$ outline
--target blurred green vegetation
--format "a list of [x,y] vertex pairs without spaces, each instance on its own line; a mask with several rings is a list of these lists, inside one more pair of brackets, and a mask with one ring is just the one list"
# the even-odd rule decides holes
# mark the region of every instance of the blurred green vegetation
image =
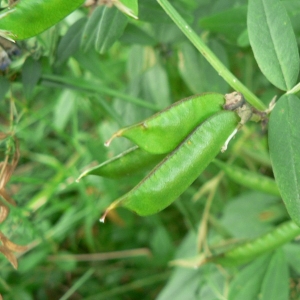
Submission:
[[[104,225],[98,221],[108,204],[137,184],[144,174],[116,181],[90,175],[77,183],[76,179],[86,167],[98,164],[133,146],[122,137],[107,148],[103,144],[119,127],[139,121],[176,101],[197,93],[210,92],[226,93],[232,91],[228,85],[194,48],[155,1],[143,0],[139,2],[139,21],[126,18],[121,31],[115,29],[113,42],[109,47],[94,43],[96,34],[91,19],[96,11],[94,6],[80,8],[60,23],[36,37],[16,44],[20,52],[12,58],[9,66],[3,68],[0,80],[0,132],[6,134],[0,142],[1,160],[5,159],[6,149],[12,136],[18,140],[20,151],[19,163],[6,187],[17,206],[9,205],[10,212],[0,229],[13,243],[30,246],[26,253],[18,254],[18,270],[14,269],[4,256],[0,255],[0,292],[5,299],[160,299],[227,299],[230,281],[240,272],[238,268],[228,270],[212,265],[206,265],[198,269],[190,269],[168,266],[172,259],[194,256],[201,250],[208,252],[221,245],[225,247],[228,241],[241,241],[259,236],[289,218],[280,197],[251,190],[236,183],[224,175],[213,163],[175,203],[157,215],[141,217],[121,208],[109,214]],[[279,91],[267,81],[258,69],[247,39],[242,35],[246,27],[246,0],[182,1],[173,1],[176,8],[230,70],[251,90],[267,104]],[[219,155],[219,159],[233,161],[239,166],[260,174],[272,177],[266,135],[258,124],[248,124],[232,141],[228,151]],[[291,299],[298,299],[300,263],[298,242],[284,246],[290,270]],[[298,40],[299,36],[299,4],[291,14]],[[227,23],[229,10],[232,20],[238,15],[237,22]],[[273,262],[270,258],[261,258],[261,265]],[[212,26],[215,17],[219,20],[218,26]]]

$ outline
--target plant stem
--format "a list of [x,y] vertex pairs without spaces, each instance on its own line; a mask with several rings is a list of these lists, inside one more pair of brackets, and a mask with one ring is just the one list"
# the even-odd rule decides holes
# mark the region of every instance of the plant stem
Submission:
[[47,85],[58,87],[62,87],[66,88],[66,87],[79,90],[84,90],[88,92],[105,94],[110,96],[119,98],[123,100],[137,105],[138,106],[148,108],[154,111],[158,111],[162,109],[162,108],[138,98],[117,91],[113,89],[107,87],[98,82],[97,83],[93,82],[88,82],[80,78],[70,78],[54,75],[48,75],[42,75],[42,84]]
[[158,2],[179,28],[199,51],[207,60],[224,80],[235,90],[241,92],[250,104],[255,108],[259,110],[265,110],[266,108],[263,102],[259,99],[242,83],[235,77],[207,46],[203,41],[193,30],[179,14],[175,9],[169,2],[168,0],[157,0]]
[[[96,300],[109,299],[125,299],[122,296],[126,295],[129,291],[136,290],[142,290],[146,286],[151,286],[151,285],[155,288],[159,287],[159,283],[164,281],[167,280],[171,273],[167,272],[163,272],[165,273],[156,274],[145,278],[140,279],[121,285],[118,286],[106,291],[103,291],[99,293],[85,298],[87,300],[91,300],[98,299]],[[121,297],[116,297],[116,296],[120,296]]]
[[295,94],[300,91],[300,83],[299,83],[290,90],[285,93],[287,94]]
[[73,285],[60,299],[61,300],[66,300],[70,298],[76,291],[77,290],[92,276],[95,271],[93,268],[91,268],[78,279]]

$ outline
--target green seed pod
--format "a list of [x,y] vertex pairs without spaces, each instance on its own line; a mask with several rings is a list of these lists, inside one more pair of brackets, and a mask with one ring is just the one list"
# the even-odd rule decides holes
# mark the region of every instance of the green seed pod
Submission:
[[118,179],[126,176],[130,176],[139,172],[148,170],[153,167],[163,159],[167,155],[163,154],[157,155],[151,154],[143,150],[137,146],[135,146],[125,151],[109,160],[106,161],[101,164],[87,170],[81,174],[77,180],[78,181],[83,177],[90,175],[95,175],[114,179]]
[[290,241],[298,235],[300,234],[300,228],[296,223],[292,221],[287,222],[282,224],[272,231],[254,240],[236,247],[233,249],[216,256],[207,259],[206,262],[212,262],[226,266],[234,266],[246,263],[254,259],[260,255],[267,252],[272,251]]
[[106,143],[107,147],[115,137],[126,137],[140,147],[148,152],[156,154],[168,153],[174,150],[194,128],[214,114],[222,110],[225,101],[223,95],[214,93],[208,93],[184,99],[175,103],[169,107],[141,122],[121,129],[112,136]]
[[235,129],[238,123],[238,118],[235,112],[227,111],[222,111],[209,118],[195,129],[183,142],[160,163],[135,187],[130,191],[115,201],[110,205],[101,221],[103,221],[107,212],[119,206],[125,207],[134,211],[140,215],[148,215],[156,213],[160,211],[169,205],[189,187],[221,150],[228,137]]
[[29,38],[42,32],[54,25],[64,18],[84,3],[84,0],[53,0],[49,1],[45,0],[34,1],[30,0],[20,0],[13,6],[2,11],[0,15],[0,35],[11,40],[21,40]]
[[214,160],[214,162],[220,169],[224,171],[226,175],[234,181],[243,186],[256,190],[272,195],[279,196],[280,198],[280,193],[277,187],[275,180],[266,176],[261,175],[244,169],[236,166],[226,164],[218,160]]

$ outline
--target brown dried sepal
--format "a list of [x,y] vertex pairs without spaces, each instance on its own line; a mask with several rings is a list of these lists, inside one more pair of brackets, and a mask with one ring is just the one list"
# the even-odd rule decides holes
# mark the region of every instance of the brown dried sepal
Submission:
[[[15,140],[15,150],[10,163],[9,160],[9,156],[7,155],[4,161],[0,162],[0,195],[3,200],[12,205],[16,205],[16,202],[10,196],[6,190],[5,188],[11,177],[17,165],[19,158],[19,150],[17,142]],[[6,205],[2,203],[0,203],[1,208],[2,207],[6,207]],[[4,220],[3,218],[2,223]]]
[[12,242],[1,232],[0,233],[0,240],[2,244],[0,247],[0,251],[9,261],[16,270],[18,266],[17,260],[13,252],[23,252],[28,250],[28,247],[26,246],[18,245]]
[[268,120],[267,117],[268,112],[266,111],[260,111],[254,108],[247,103],[242,93],[234,91],[234,92],[227,94],[225,94],[225,103],[223,107],[226,111],[227,110],[235,111],[241,119],[241,120],[238,127],[239,130],[247,121],[251,120],[257,122],[261,121],[264,129],[266,125]]
[[7,248],[3,246],[0,246],[0,251],[7,259],[12,265],[16,270],[18,266],[17,260],[15,256],[12,251],[11,251]]
[[[12,197],[8,193],[5,188],[11,177],[17,165],[19,158],[19,151],[17,142],[15,140],[15,147],[13,156],[10,163],[9,160],[9,155],[6,156],[5,160],[0,163],[0,197],[2,198],[0,204],[0,223],[2,223],[7,217],[9,213],[9,208],[8,204],[16,206],[16,203]],[[15,256],[13,252],[25,252],[29,247],[18,245],[12,242],[0,231],[0,241],[3,245],[0,245],[0,252],[5,256],[15,269],[17,269],[18,264]]]

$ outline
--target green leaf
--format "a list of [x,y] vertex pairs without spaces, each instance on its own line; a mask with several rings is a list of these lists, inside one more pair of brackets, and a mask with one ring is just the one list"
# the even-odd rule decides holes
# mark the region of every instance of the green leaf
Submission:
[[291,23],[284,6],[282,2],[278,0],[250,0],[248,10],[248,29],[249,39],[257,62],[262,72],[272,84],[283,90],[290,90],[296,83],[299,71],[299,54],[296,40]]
[[0,79],[0,101],[4,98],[9,89],[10,85],[10,83],[8,79],[4,77],[1,76]]
[[104,6],[98,6],[93,12],[91,16],[89,18],[83,30],[82,36],[81,39],[81,48],[85,53],[89,50],[93,47],[94,47],[95,42],[99,24],[104,10]]
[[249,239],[258,237],[260,235],[268,232],[274,228],[274,220],[282,219],[282,214],[280,214],[282,210],[282,205],[275,197],[256,192],[247,193],[241,194],[230,200],[223,210],[223,215],[221,222],[225,229],[230,233],[233,238],[240,239]]
[[83,4],[84,0],[53,0],[49,1],[43,0],[33,2],[30,0],[17,1],[17,4],[2,11],[0,15],[0,29],[1,35],[9,39],[18,40],[26,39],[36,35],[44,31],[57,23]]
[[55,65],[58,66],[62,65],[67,59],[78,51],[80,47],[80,44],[83,27],[86,21],[86,18],[82,18],[77,21],[70,27],[65,35],[61,39],[57,48]]
[[175,24],[163,23],[164,24],[157,22],[151,24],[153,35],[155,38],[161,49],[162,54],[164,51],[168,53],[168,51],[170,56],[170,51],[172,51],[172,47],[169,47],[173,44],[176,44],[177,42],[181,42],[184,40],[184,36],[180,30]]
[[40,63],[32,58],[33,57],[28,57],[25,62],[23,66],[22,73],[22,80],[25,97],[28,99],[32,96],[34,89],[41,76],[42,72]]
[[248,300],[256,299],[267,300],[271,299],[274,300],[288,300],[289,288],[289,277],[286,259],[282,249],[278,249],[273,255],[266,255],[256,260],[241,271],[235,278],[230,285],[229,300],[241,300],[239,299]]
[[283,3],[291,20],[292,26],[295,32],[296,36],[298,36],[300,32],[300,24],[299,20],[300,10],[300,2],[296,0],[284,0]]
[[131,44],[150,45],[152,46],[156,44],[156,40],[152,37],[142,29],[137,26],[133,24],[129,23],[126,27],[124,31],[124,33],[121,37],[120,40],[122,43]]
[[300,226],[300,133],[299,135],[300,121],[299,115],[300,107],[300,99],[294,95],[286,95],[280,98],[271,114],[269,126],[269,142],[270,154],[275,178],[285,205],[292,219]]
[[205,80],[204,73],[201,67],[200,60],[201,56],[193,46],[189,43],[181,43],[178,54],[179,58],[179,68],[180,74],[186,84],[193,93],[200,93],[204,92],[202,85]]
[[136,0],[118,0],[120,1],[115,1],[114,4],[119,10],[131,17],[135,19],[138,19],[138,1]]
[[200,26],[212,32],[219,33],[225,36],[231,43],[236,43],[238,38],[242,32],[246,29],[246,22],[247,6],[238,6],[216,14],[200,19]]
[[228,300],[250,300],[257,299],[260,291],[261,285],[261,281],[263,280],[268,264],[270,260],[270,255],[265,255],[257,259],[248,266],[241,271],[230,284]]
[[84,80],[81,78],[73,78],[65,76],[64,77],[60,76],[52,75],[43,75],[43,84],[58,87],[69,88],[93,93],[108,94],[106,95],[117,97],[125,101],[144,107],[149,108],[157,112],[158,108],[152,104],[146,102],[136,97],[131,96],[111,88],[106,87],[94,78],[93,80]]
[[58,130],[63,131],[65,128],[74,110],[74,106],[76,102],[76,98],[77,94],[73,91],[68,89],[64,89],[61,95],[58,99],[57,104],[55,105],[53,121],[53,126]]
[[144,72],[142,79],[143,92],[144,98],[154,103],[159,107],[163,109],[171,104],[170,87],[167,73],[164,67],[160,64],[156,64]]
[[[175,300],[190,299],[196,294],[199,288],[199,284],[204,281],[203,274],[201,269],[192,269],[179,267],[173,268],[173,272],[164,288],[160,292],[156,300],[167,300],[171,299]],[[196,236],[195,232],[191,230],[187,236],[185,237],[183,241],[179,246],[176,252],[176,258],[182,258],[191,256],[196,255]]]
[[297,274],[300,274],[300,257],[299,255],[300,251],[300,247],[299,243],[290,243],[286,245],[285,244],[284,249],[285,253],[288,264]]
[[270,300],[268,299],[277,300],[289,300],[289,275],[287,263],[285,255],[282,249],[278,249],[273,255],[271,260],[268,266],[267,271],[263,279],[262,284],[260,295],[260,300]]
[[118,39],[122,34],[126,26],[128,21],[126,17],[115,7],[110,8],[106,6],[101,17],[95,43],[95,47],[97,51],[98,51],[102,54],[106,52]]
[[29,271],[33,271],[36,266],[43,261],[44,261],[49,254],[49,249],[47,247],[38,249],[34,252],[30,253],[20,261],[18,269],[18,272],[23,273],[25,273]]
[[237,40],[237,43],[239,47],[246,47],[250,46],[250,43],[248,34],[248,30],[246,28],[239,36]]
[[155,24],[160,23],[172,23],[172,21],[169,17],[163,10],[157,2],[152,0],[144,0],[139,2],[139,18],[141,21],[155,23]]
[[[218,92],[223,93],[227,92],[228,86],[221,76],[217,73],[215,69],[209,64],[203,56],[199,54],[195,48],[189,43],[184,43],[180,45],[179,58],[179,70],[182,77],[185,82],[190,89],[194,93],[202,93],[211,90]],[[214,41],[210,43],[211,48],[218,56],[222,60],[225,65],[227,65],[227,57],[222,46]]]

